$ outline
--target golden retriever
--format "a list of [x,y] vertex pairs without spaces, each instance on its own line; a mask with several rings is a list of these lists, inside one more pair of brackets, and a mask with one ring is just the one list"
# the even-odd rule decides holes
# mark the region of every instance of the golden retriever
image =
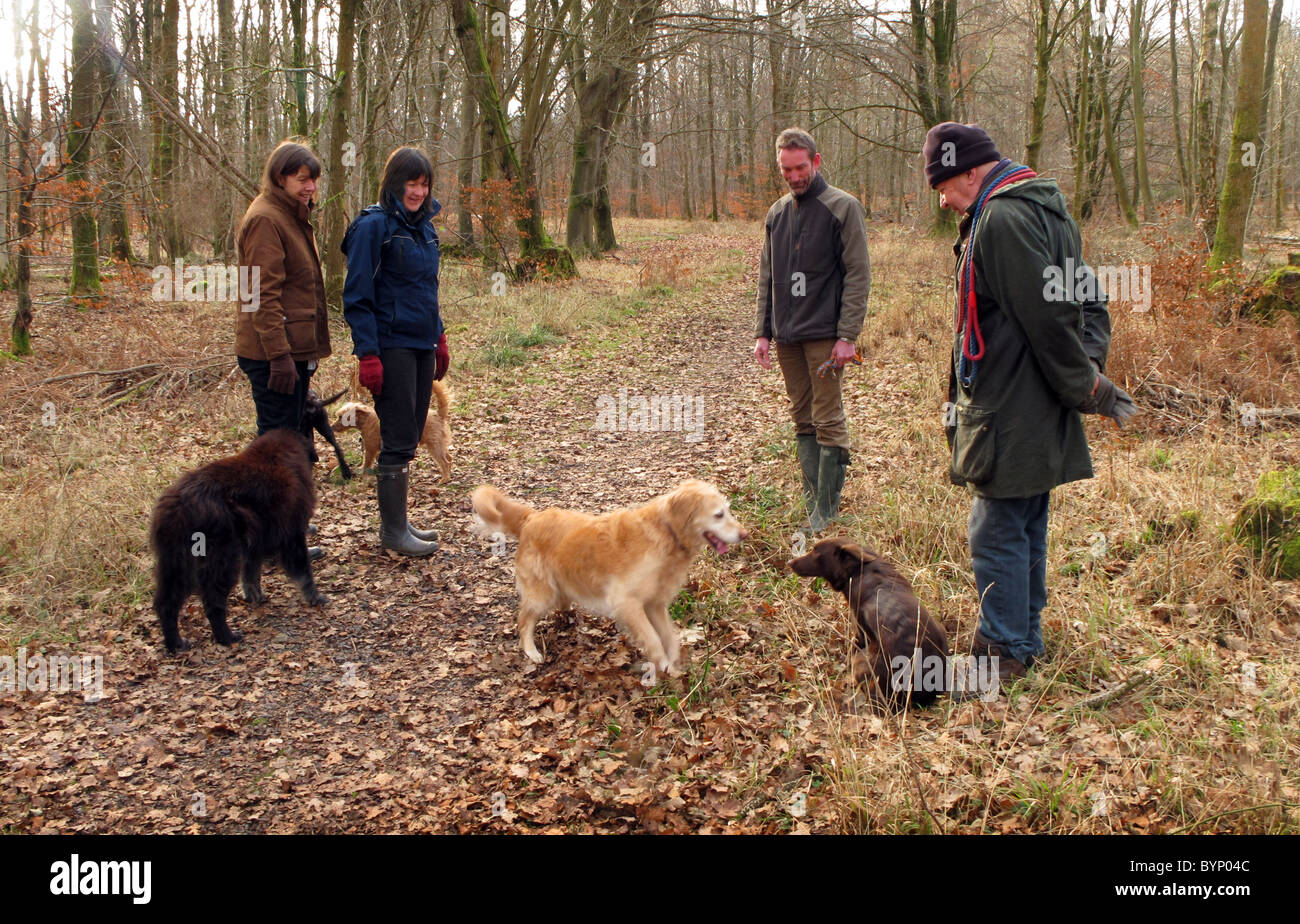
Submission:
[[[445,483],[451,479],[451,432],[449,424],[450,399],[448,390],[442,382],[434,381],[432,395],[435,406],[430,408],[419,444],[425,447],[433,457],[440,470],[440,481]],[[381,447],[380,423],[372,407],[357,402],[351,402],[341,406],[333,429],[336,433],[356,429],[360,430],[364,449],[363,469],[373,468]]]
[[675,677],[680,674],[680,643],[667,608],[684,583],[696,552],[708,543],[721,555],[749,534],[731,514],[729,501],[713,485],[689,479],[672,491],[640,507],[619,509],[598,516],[555,508],[539,510],[509,499],[492,486],[479,486],[471,497],[477,533],[487,536],[500,533],[519,538],[515,579],[520,598],[518,625],[524,655],[536,664],[544,660],[533,639],[538,618],[572,604],[613,618],[658,671]]

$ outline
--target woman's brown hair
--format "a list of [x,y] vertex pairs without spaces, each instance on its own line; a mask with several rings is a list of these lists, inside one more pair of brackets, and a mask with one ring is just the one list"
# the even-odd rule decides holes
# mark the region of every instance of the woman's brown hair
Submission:
[[296,175],[303,166],[307,167],[312,178],[317,180],[321,173],[321,163],[312,150],[302,143],[288,140],[280,142],[267,159],[261,182],[260,191],[266,194],[283,185],[281,181],[282,177]]

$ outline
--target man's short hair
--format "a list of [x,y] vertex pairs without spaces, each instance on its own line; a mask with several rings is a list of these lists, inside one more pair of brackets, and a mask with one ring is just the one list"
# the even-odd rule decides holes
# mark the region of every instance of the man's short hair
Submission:
[[793,148],[806,150],[810,159],[816,156],[817,152],[816,144],[809,133],[800,128],[792,127],[784,130],[780,133],[776,141],[776,151],[778,158],[782,150]]

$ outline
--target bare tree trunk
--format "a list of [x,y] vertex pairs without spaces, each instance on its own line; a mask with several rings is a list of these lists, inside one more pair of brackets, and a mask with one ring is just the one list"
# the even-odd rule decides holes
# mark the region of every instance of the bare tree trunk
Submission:
[[101,290],[98,265],[97,228],[94,210],[95,197],[90,172],[93,136],[98,117],[96,29],[90,0],[69,0],[69,10],[72,21],[72,51],[70,67],[71,105],[68,139],[68,165],[67,175],[72,201],[70,209],[73,254],[69,292],[73,295],[99,295]]
[[[1081,12],[1077,4],[1072,4],[1067,0],[1055,4],[1050,0],[1035,0],[1035,44],[1034,89],[1029,108],[1029,125],[1025,156],[1025,164],[1037,172],[1043,139],[1047,99],[1051,70],[1051,64],[1062,38],[1078,19]],[[1075,7],[1072,13],[1067,14],[1071,6]]]
[[1095,37],[1095,60],[1097,64],[1097,89],[1101,107],[1102,125],[1106,155],[1115,189],[1117,204],[1122,218],[1129,226],[1136,226],[1139,222],[1132,204],[1119,155],[1118,145],[1115,136],[1115,119],[1110,100],[1109,80],[1111,60],[1108,38],[1105,29],[1104,18],[1106,11],[1106,0],[1098,0],[1098,11],[1103,18]]
[[1201,46],[1196,85],[1195,128],[1198,173],[1196,179],[1196,213],[1199,217],[1207,242],[1215,225],[1215,209],[1214,194],[1217,154],[1217,139],[1214,133],[1212,88],[1215,82],[1214,53],[1217,39],[1218,17],[1218,0],[1207,0],[1201,23]]
[[1285,201],[1283,163],[1283,147],[1286,136],[1287,97],[1286,92],[1287,75],[1284,67],[1283,78],[1278,87],[1279,102],[1275,135],[1276,141],[1276,152],[1273,159],[1274,170],[1273,209],[1273,227],[1280,230],[1283,226],[1283,214]]
[[349,148],[349,119],[352,108],[353,65],[356,21],[362,0],[339,0],[339,19],[334,68],[335,84],[331,95],[332,119],[328,158],[329,172],[328,196],[325,201],[324,218],[325,281],[327,304],[340,305],[346,273],[346,260],[340,249],[347,222],[346,179],[355,163],[356,147],[354,141]]
[[1193,200],[1189,167],[1185,150],[1179,90],[1179,72],[1177,32],[1177,10],[1178,0],[1169,0],[1169,34],[1173,131],[1184,209],[1190,213]]
[[474,182],[475,143],[478,126],[477,108],[470,82],[467,78],[463,83],[460,122],[462,129],[458,168],[458,245],[468,254],[477,250],[474,237],[473,218],[470,188]]
[[[234,90],[234,77],[236,41],[234,21],[234,0],[217,0],[217,65],[219,69],[216,120],[218,138],[224,146],[233,146],[236,140],[235,117],[238,112]],[[215,191],[214,201],[216,230],[214,237],[214,256],[221,258],[233,254],[235,247],[235,220],[237,204],[232,190],[222,188]]]
[[[10,352],[16,356],[31,355],[31,330],[34,320],[30,287],[32,238],[34,231],[32,216],[32,202],[37,181],[37,163],[32,157],[35,140],[32,135],[32,79],[24,80],[20,71],[16,76],[13,119],[17,156],[14,162],[18,166],[21,183],[17,189],[16,223],[17,249],[14,273],[16,305],[10,331]],[[22,30],[18,25],[21,20],[19,4],[14,0],[14,25],[15,60],[22,60]],[[30,15],[34,21],[37,14],[34,6]]]
[[1130,12],[1130,73],[1134,126],[1136,194],[1141,200],[1144,221],[1152,221],[1155,217],[1153,196],[1149,179],[1146,146],[1146,126],[1144,89],[1145,75],[1145,45],[1148,33],[1144,0],[1133,0]]
[[286,77],[287,87],[294,104],[294,132],[297,136],[305,138],[309,133],[309,125],[306,93],[305,0],[287,0],[288,13],[291,27],[291,54]]
[[707,100],[708,162],[709,171],[711,206],[711,221],[716,223],[719,219],[718,208],[717,175],[715,136],[716,128],[715,117],[713,73],[713,51],[711,42],[704,51],[707,55],[706,72]]
[[[108,43],[98,43],[97,56],[102,91],[105,95],[104,115],[102,121],[103,154],[105,167],[104,193],[101,211],[101,250],[119,261],[130,262],[133,258],[130,237],[126,177],[128,167],[126,157],[128,132],[127,113],[122,103],[123,91],[121,60],[109,52]],[[112,8],[109,0],[100,0],[98,13],[99,21],[98,32],[105,36],[111,34]]]
[[[151,176],[162,241],[171,259],[183,257],[187,249],[176,212],[179,205],[175,182],[176,150],[176,128],[163,114],[156,99],[153,111],[153,150]],[[157,90],[165,100],[175,100],[178,95],[177,43],[178,39],[178,0],[150,0],[154,18],[151,78]]]
[[[569,278],[577,275],[571,251],[554,244],[544,226],[535,179],[532,145],[535,139],[525,127],[523,157],[517,150],[508,132],[507,115],[496,81],[492,79],[477,17],[469,0],[450,0],[458,43],[484,119],[487,134],[485,148],[499,152],[501,172],[512,184],[517,203],[515,210],[515,224],[520,236],[521,252],[520,264],[516,269],[516,278],[529,278],[537,273],[558,278]],[[529,112],[525,108],[524,118],[528,120]]]
[[1254,189],[1260,140],[1260,116],[1263,103],[1263,78],[1265,66],[1268,23],[1268,0],[1245,0],[1241,55],[1230,153],[1220,200],[1213,248],[1208,265],[1213,269],[1240,259],[1243,251],[1247,215]]
[[[953,119],[952,77],[957,35],[957,15],[956,0],[931,0],[928,14],[923,0],[910,0],[911,49],[916,96],[920,116],[927,129],[935,124]],[[929,197],[931,208],[931,233],[943,236],[950,235],[956,228],[956,214],[940,207],[938,195],[931,193]]]
[[[608,202],[608,161],[615,132],[629,103],[637,75],[637,61],[643,54],[662,0],[638,0],[626,7],[607,0],[597,0],[591,11],[591,26],[584,34],[584,40],[575,44],[570,66],[577,109],[572,172],[566,222],[566,244],[577,254],[598,254],[616,246]],[[575,6],[573,26],[575,33],[581,29]]]
[[[1259,121],[1261,158],[1272,157],[1275,162],[1281,155],[1280,137],[1275,137],[1270,130],[1269,117],[1270,104],[1274,89],[1278,36],[1281,26],[1282,0],[1274,0],[1269,19],[1266,57],[1263,84],[1263,93]],[[1266,177],[1268,160],[1261,160],[1257,173],[1257,182],[1260,177]],[[1253,193],[1247,215],[1247,223],[1254,203],[1255,197]]]

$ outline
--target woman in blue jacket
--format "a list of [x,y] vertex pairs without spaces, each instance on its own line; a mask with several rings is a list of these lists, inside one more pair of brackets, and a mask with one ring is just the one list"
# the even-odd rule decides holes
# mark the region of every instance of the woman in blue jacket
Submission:
[[408,464],[413,457],[426,421],[433,383],[447,372],[449,354],[438,302],[439,241],[431,220],[442,208],[429,192],[433,168],[426,154],[414,147],[399,147],[388,156],[380,186],[379,202],[364,209],[351,223],[340,246],[349,264],[343,294],[344,314],[351,331],[361,384],[371,391],[380,423],[382,446],[376,467],[381,547],[414,556],[426,556],[437,550],[436,532],[414,529],[407,520]]

